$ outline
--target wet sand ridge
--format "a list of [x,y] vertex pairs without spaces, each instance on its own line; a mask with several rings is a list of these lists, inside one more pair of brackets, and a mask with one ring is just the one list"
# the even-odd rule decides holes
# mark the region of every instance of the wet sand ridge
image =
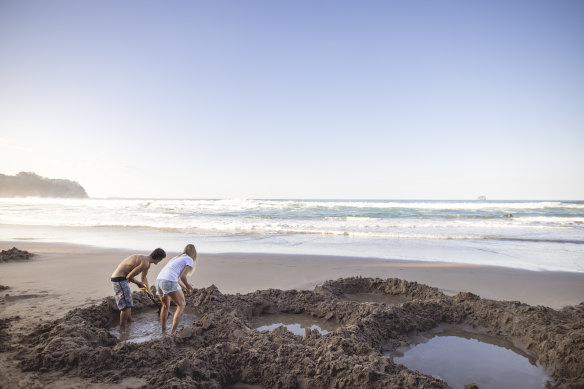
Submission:
[[[453,297],[446,296],[436,288],[397,279],[348,278],[327,282],[311,291],[267,289],[247,294],[224,295],[214,286],[197,290],[187,298],[187,304],[197,311],[197,319],[180,330],[177,335],[138,344],[120,342],[106,330],[118,318],[113,298],[107,297],[99,304],[69,312],[65,317],[44,325],[27,336],[18,344],[21,368],[26,370],[53,371],[106,383],[115,383],[128,376],[144,378],[147,387],[188,388],[220,388],[240,382],[265,388],[372,387],[396,388],[401,387],[437,388],[448,387],[445,382],[393,363],[382,352],[405,344],[412,333],[430,330],[442,324],[458,324],[483,329],[494,335],[510,339],[537,358],[551,373],[556,388],[584,386],[584,304],[559,310],[513,302],[504,302],[482,299],[470,293],[460,293]],[[251,319],[263,314],[280,312],[304,314],[338,323],[341,327],[325,336],[315,330],[302,336],[295,335],[282,327],[271,332],[260,332],[251,328]],[[364,304],[341,299],[346,293],[375,293],[407,296],[412,301],[394,306],[380,303]],[[145,295],[135,294],[137,312],[150,307]]]

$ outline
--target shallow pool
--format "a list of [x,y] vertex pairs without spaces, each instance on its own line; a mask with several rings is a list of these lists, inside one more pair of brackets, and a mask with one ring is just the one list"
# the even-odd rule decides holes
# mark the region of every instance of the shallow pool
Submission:
[[536,363],[535,359],[513,345],[510,341],[489,335],[474,333],[458,329],[448,329],[440,333],[430,334],[417,340],[411,347],[391,353],[385,353],[396,363],[402,364],[411,369],[442,379],[454,388],[462,388],[465,384],[476,383],[481,389],[528,388],[544,388],[546,383],[550,378],[544,369]]
[[[134,320],[133,322],[129,323],[129,332],[120,337],[120,332],[119,323],[109,329],[109,332],[117,338],[121,340],[136,343],[140,343],[162,337],[160,319],[156,310],[147,310],[132,315]],[[191,311],[186,310],[182,317],[178,327],[179,329],[183,326],[190,326],[196,318],[195,314]],[[167,333],[170,333],[174,311],[169,314],[167,322]]]
[[251,323],[253,327],[260,331],[268,330],[270,332],[281,326],[285,326],[287,330],[292,332],[297,335],[304,335],[306,327],[311,330],[315,329],[321,334],[327,334],[336,329],[341,325],[333,322],[303,314],[278,313],[276,314],[271,314],[258,316],[253,318]]

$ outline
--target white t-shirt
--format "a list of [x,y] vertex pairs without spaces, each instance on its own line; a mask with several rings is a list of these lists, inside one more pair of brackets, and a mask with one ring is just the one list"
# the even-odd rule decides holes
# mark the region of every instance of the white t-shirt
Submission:
[[185,266],[189,266],[192,268],[194,265],[194,260],[189,256],[184,254],[171,260],[166,264],[157,276],[157,280],[164,280],[178,282],[179,277]]

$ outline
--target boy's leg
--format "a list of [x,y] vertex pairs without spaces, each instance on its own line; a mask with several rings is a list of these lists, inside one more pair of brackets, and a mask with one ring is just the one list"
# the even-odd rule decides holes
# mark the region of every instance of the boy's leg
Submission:
[[129,307],[120,312],[120,332],[125,332],[126,330],[126,326],[128,321],[128,317],[132,316],[131,315],[131,308]]
[[133,301],[130,288],[128,281],[122,281],[120,282],[115,282],[114,285],[115,298],[119,309],[121,310],[120,315],[120,331],[122,332],[126,330],[126,325],[131,319],[131,308],[133,305]]

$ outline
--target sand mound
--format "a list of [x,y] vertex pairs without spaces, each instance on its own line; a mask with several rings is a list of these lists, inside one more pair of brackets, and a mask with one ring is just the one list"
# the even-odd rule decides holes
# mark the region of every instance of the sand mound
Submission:
[[[105,329],[119,318],[113,298],[105,298],[100,305],[71,311],[66,317],[45,325],[24,338],[19,346],[22,369],[39,371],[58,370],[101,382],[115,383],[128,376],[147,378],[149,387],[182,388],[220,388],[238,383],[244,383],[265,388],[316,388],[327,387],[350,388],[358,387],[385,388],[415,387],[422,388],[447,388],[445,382],[394,363],[382,353],[403,344],[411,334],[432,329],[444,323],[461,324],[484,329],[493,334],[512,339],[538,358],[540,363],[550,370],[556,387],[575,387],[584,385],[584,347],[583,304],[558,311],[540,306],[535,307],[515,302],[501,302],[482,299],[467,292],[448,298],[435,288],[395,279],[348,278],[327,282],[313,291],[280,290],[270,289],[243,295],[224,295],[215,286],[196,290],[187,299],[187,305],[195,308],[198,318],[175,335],[137,344],[120,342]],[[278,312],[303,314],[339,323],[339,328],[326,335],[307,330],[304,336],[295,335],[282,327],[270,332],[259,332],[250,327],[251,318],[259,315]],[[341,299],[344,294],[364,292],[408,296],[412,300],[394,307],[384,304],[362,304]],[[144,294],[134,294],[136,313],[152,305]]]
[[11,248],[13,249],[6,250],[2,250],[0,253],[0,263],[4,262],[20,260],[27,260],[31,258],[34,254],[24,250],[20,250],[15,247]]
[[4,318],[0,319],[0,352],[4,352],[12,350],[12,346],[9,341],[10,341],[11,337],[8,331],[12,321],[20,319],[17,317],[10,318]]

